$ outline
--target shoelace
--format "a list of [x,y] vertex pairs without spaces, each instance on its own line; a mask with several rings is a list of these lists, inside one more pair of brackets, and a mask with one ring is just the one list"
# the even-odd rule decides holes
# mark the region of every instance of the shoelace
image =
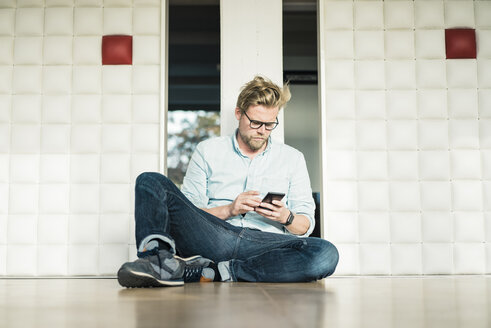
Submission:
[[186,266],[184,271],[183,278],[185,282],[195,282],[200,280],[203,267],[199,266]]

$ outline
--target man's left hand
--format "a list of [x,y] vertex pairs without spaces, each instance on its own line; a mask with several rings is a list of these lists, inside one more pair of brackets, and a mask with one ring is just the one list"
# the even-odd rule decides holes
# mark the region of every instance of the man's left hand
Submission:
[[285,205],[282,201],[272,200],[273,204],[263,202],[258,206],[262,207],[255,207],[254,210],[257,213],[271,220],[284,224],[286,223],[290,213],[289,209]]

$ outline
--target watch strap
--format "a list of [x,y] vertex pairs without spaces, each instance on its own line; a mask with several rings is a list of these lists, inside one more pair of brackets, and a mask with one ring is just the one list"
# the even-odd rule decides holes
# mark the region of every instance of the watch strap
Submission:
[[286,226],[290,225],[290,223],[291,225],[294,219],[294,216],[292,212],[290,211],[289,217],[288,217],[286,222],[283,224]]

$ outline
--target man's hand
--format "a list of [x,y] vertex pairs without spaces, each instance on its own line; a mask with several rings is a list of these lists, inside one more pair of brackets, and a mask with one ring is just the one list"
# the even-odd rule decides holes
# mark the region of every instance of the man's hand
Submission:
[[289,210],[282,201],[274,200],[271,202],[274,204],[266,203],[260,203],[260,207],[268,208],[266,209],[258,207],[254,209],[257,213],[269,219],[280,223],[285,224],[289,216],[290,212]]
[[247,191],[238,195],[236,199],[230,204],[230,217],[237,216],[237,215],[246,213],[250,211],[254,211],[257,206],[261,203],[260,197],[256,197],[260,194],[258,191]]

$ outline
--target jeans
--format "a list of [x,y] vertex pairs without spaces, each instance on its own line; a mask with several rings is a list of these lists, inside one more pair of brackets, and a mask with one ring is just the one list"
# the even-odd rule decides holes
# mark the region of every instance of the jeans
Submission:
[[158,173],[146,172],[137,177],[135,189],[135,203],[136,237],[138,256],[142,256],[143,246],[151,239],[157,238],[165,242],[171,247],[173,252],[177,252],[184,257],[199,255],[212,260],[216,263],[227,262],[230,278],[234,281],[265,282],[301,282],[322,279],[332,274],[338,262],[338,252],[335,246],[324,239],[309,237],[301,238],[292,235],[263,232],[258,230],[233,226],[225,221],[194,206],[168,178]]

